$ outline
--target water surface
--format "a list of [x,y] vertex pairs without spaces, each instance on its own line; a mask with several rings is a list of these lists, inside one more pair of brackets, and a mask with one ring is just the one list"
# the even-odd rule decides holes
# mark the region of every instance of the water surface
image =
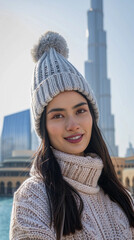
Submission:
[[4,197],[0,197],[0,240],[9,240],[9,229],[10,219],[12,207],[13,198],[7,197],[9,198]]

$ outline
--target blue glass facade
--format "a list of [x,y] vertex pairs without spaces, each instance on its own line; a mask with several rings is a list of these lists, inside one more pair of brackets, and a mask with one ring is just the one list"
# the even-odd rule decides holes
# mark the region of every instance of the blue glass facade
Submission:
[[29,109],[24,111],[9,115],[4,117],[3,129],[2,131],[1,142],[2,160],[11,157],[13,149],[14,150],[26,150],[31,149],[31,126],[30,111]]

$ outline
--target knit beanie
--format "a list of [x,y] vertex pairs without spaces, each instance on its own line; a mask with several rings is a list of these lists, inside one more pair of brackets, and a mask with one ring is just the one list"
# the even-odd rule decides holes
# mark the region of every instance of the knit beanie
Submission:
[[33,48],[31,52],[34,62],[36,62],[34,73],[33,82],[31,90],[32,99],[31,103],[34,120],[35,130],[39,137],[41,137],[40,126],[40,122],[41,116],[44,110],[44,109],[53,98],[60,93],[66,91],[73,91],[71,90],[77,91],[83,94],[90,102],[92,106],[95,116],[96,122],[98,121],[99,115],[97,103],[92,90],[88,83],[76,68],[67,60],[68,56],[68,49],[67,44],[64,38],[60,34],[53,32],[49,31],[42,35],[37,44]]

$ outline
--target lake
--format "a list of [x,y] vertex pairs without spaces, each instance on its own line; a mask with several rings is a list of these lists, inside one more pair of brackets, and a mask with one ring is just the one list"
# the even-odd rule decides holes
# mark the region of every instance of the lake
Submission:
[[0,240],[9,240],[9,229],[10,219],[12,207],[13,198],[0,197]]

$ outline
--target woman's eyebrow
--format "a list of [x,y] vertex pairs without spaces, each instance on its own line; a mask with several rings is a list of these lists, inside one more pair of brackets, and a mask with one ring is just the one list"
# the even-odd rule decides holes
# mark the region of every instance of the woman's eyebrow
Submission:
[[[52,113],[50,112],[54,112],[65,111],[67,109],[61,108],[54,108],[50,110],[47,114]],[[87,105],[87,103],[86,102],[82,102],[72,107],[72,109],[74,109],[83,105]]]
[[83,105],[87,105],[87,103],[86,102],[82,102],[78,104],[71,108],[74,109]]

